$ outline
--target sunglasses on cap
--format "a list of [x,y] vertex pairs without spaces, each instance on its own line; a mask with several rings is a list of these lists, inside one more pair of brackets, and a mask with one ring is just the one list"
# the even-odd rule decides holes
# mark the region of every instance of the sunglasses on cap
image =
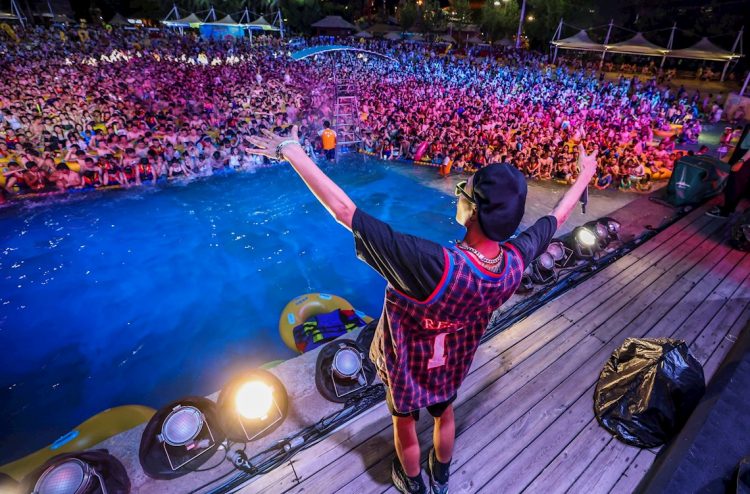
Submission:
[[466,192],[465,188],[468,182],[466,179],[457,183],[455,187],[455,191],[454,192],[456,197],[462,196],[470,202],[471,204],[476,205],[476,202],[474,198]]

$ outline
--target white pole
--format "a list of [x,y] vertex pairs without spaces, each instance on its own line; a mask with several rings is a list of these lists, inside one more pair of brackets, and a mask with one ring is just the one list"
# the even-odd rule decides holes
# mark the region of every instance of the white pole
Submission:
[[[563,24],[563,19],[561,18],[557,29],[554,35],[553,36],[553,41],[555,41],[559,40],[561,36],[561,32]],[[555,63],[558,51],[558,47],[555,43],[554,47],[555,46],[553,58],[552,63],[553,64]]]
[[522,0],[522,6],[520,14],[519,23],[517,34],[516,47],[517,49],[520,48],[521,38],[522,31],[526,8],[526,0]]
[[747,88],[748,84],[750,81],[750,71],[748,71],[748,74],[740,91],[739,96],[741,97],[743,96],[745,91]]
[[[742,38],[744,30],[744,25],[740,30],[732,48],[732,54],[736,53],[736,49]],[[729,64],[731,60],[728,60],[725,64],[722,73],[720,81],[724,81],[729,65]]]
[[670,37],[668,42],[667,51],[662,58],[661,65],[660,63],[660,68],[662,68],[665,62],[667,54],[668,53],[672,51],[674,35],[676,30],[676,22],[675,22],[671,31]]
[[613,19],[611,19],[605,39],[604,43],[603,44],[603,49],[601,58],[600,63],[600,69],[602,68],[605,55],[607,51],[607,45],[609,41],[613,24]]
[[17,4],[16,4],[15,0],[11,0],[11,13],[15,14],[18,18],[20,25],[21,23],[22,28],[25,28],[25,22],[24,17]]

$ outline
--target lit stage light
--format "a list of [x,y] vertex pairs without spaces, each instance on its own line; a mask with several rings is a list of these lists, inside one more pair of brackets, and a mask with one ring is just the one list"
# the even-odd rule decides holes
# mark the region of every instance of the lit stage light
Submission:
[[151,419],[142,433],[139,451],[139,460],[144,471],[150,477],[160,479],[172,479],[191,472],[207,461],[226,438],[220,426],[215,403],[207,398],[199,397],[186,397],[171,403],[157,412]]
[[240,442],[250,441],[264,436],[271,432],[281,424],[286,417],[288,405],[288,398],[286,390],[281,382],[274,374],[261,369],[257,369],[242,374],[228,383],[221,392],[218,401],[218,405],[222,419],[223,428],[230,440]]
[[344,339],[330,342],[320,350],[316,363],[316,386],[321,395],[329,401],[343,403],[355,393],[364,389],[375,379],[375,369],[364,350],[354,341]]
[[235,406],[238,412],[243,418],[251,420],[266,420],[270,411],[271,413],[273,406],[273,389],[264,383],[259,381],[251,381],[242,384],[236,392],[235,397]]
[[569,241],[570,245],[577,258],[584,259],[592,258],[600,250],[599,239],[594,230],[586,226],[579,226],[574,229]]

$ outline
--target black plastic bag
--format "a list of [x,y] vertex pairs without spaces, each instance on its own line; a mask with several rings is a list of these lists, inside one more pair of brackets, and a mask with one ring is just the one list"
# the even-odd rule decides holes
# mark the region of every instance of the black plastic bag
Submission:
[[644,448],[659,446],[677,434],[692,412],[705,392],[705,384],[702,366],[689,352],[685,341],[662,338],[658,339],[642,339],[628,338],[612,355],[601,372],[594,396],[594,411],[599,423],[619,439],[628,444]]

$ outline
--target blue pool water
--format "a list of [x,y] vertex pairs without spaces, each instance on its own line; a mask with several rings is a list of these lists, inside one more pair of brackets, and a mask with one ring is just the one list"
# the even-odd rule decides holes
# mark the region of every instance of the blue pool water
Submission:
[[[0,210],[0,418],[0,464],[44,446],[89,417],[108,407],[140,403],[157,408],[185,394],[208,394],[218,389],[237,366],[252,366],[294,356],[282,343],[277,329],[280,312],[290,299],[307,291],[338,294],[369,315],[376,316],[381,309],[384,281],[355,256],[351,234],[335,223],[288,165],[249,173],[212,177],[188,183],[126,190],[83,193],[62,199],[25,203]],[[395,228],[441,242],[461,236],[462,229],[454,222],[454,198],[448,194],[454,181],[436,180],[434,170],[354,160],[325,168],[363,210],[390,222]]]

